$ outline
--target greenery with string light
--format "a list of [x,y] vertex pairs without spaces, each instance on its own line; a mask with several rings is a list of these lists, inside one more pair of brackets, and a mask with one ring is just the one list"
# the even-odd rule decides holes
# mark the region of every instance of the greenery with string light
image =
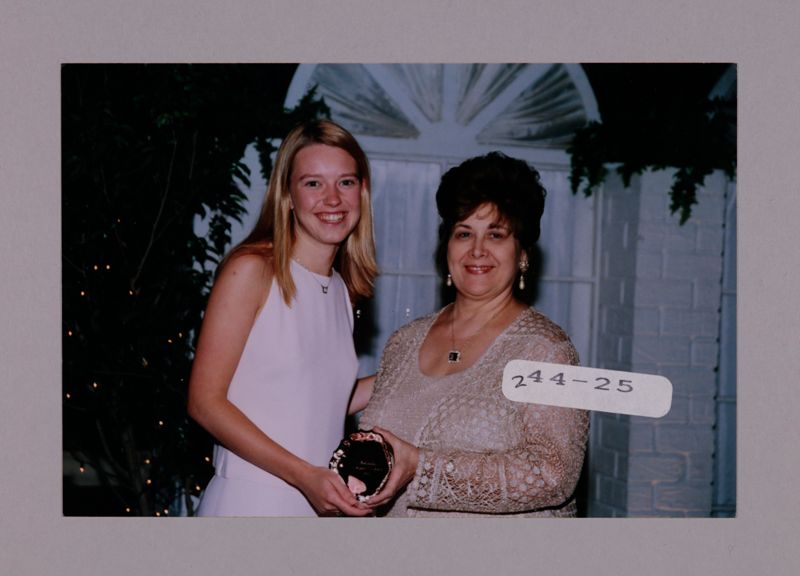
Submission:
[[[231,221],[242,217],[244,196],[236,183],[248,184],[249,172],[241,162],[247,145],[256,143],[266,180],[271,169],[271,139],[280,138],[299,120],[328,114],[327,107],[310,93],[293,111],[282,108],[285,84],[271,80],[271,74],[290,71],[292,67],[235,65],[72,65],[62,67],[62,154],[63,448],[78,467],[77,476],[92,476],[93,482],[79,483],[65,472],[64,515],[161,515],[194,512],[194,498],[211,475],[211,440],[186,415],[186,390],[196,337],[215,267],[230,242]],[[209,222],[209,232],[202,237],[193,233],[197,217]]]

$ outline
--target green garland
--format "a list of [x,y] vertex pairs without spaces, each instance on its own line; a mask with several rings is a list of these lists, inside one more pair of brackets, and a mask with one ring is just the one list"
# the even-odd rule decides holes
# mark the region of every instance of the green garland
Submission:
[[571,157],[571,169],[570,180],[573,193],[581,192],[588,197],[603,183],[608,173],[607,164],[618,163],[616,170],[622,177],[625,186],[629,186],[632,175],[643,173],[646,169],[659,170],[672,167],[677,169],[669,192],[671,200],[671,213],[679,212],[681,226],[689,219],[693,205],[697,203],[697,190],[703,186],[706,177],[716,169],[723,170],[732,180],[736,176],[736,104],[720,99],[708,99],[690,108],[653,111],[643,117],[629,118],[625,121],[607,125],[593,121],[577,132],[568,150]]

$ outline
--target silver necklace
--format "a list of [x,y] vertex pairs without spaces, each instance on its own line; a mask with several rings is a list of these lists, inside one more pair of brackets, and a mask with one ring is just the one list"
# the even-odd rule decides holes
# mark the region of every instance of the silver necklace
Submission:
[[[451,364],[459,363],[461,361],[462,353],[461,349],[457,348],[456,345],[454,331],[454,303],[451,312],[450,328],[451,334],[451,348],[448,354],[448,363]],[[494,317],[492,315],[482,326],[466,339],[462,340],[462,344],[461,348],[465,348],[468,343],[478,334],[483,331],[483,330]]]
[[305,266],[300,260],[295,257],[292,257],[293,260],[310,274],[315,281],[320,287],[323,294],[327,294],[330,285],[333,278],[333,275],[330,276],[326,285],[319,281],[318,275]]

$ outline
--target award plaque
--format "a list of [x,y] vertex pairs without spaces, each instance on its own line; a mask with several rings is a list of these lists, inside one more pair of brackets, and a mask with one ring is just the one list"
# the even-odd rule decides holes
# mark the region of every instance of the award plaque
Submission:
[[359,501],[365,502],[380,491],[387,481],[393,465],[393,451],[391,446],[378,432],[358,430],[341,441],[338,447],[334,452],[329,464],[330,469],[336,471]]

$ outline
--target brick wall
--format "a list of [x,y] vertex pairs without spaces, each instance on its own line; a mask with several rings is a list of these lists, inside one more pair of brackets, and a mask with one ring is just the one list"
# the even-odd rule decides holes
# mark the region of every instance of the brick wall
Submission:
[[626,189],[618,177],[609,178],[604,188],[597,352],[597,367],[665,375],[674,387],[671,412],[659,419],[594,413],[589,458],[589,514],[595,516],[708,516],[711,510],[717,370],[718,365],[725,179],[720,173],[709,177],[687,224],[679,226],[677,216],[670,215],[668,190],[672,180],[671,170],[637,176]]

